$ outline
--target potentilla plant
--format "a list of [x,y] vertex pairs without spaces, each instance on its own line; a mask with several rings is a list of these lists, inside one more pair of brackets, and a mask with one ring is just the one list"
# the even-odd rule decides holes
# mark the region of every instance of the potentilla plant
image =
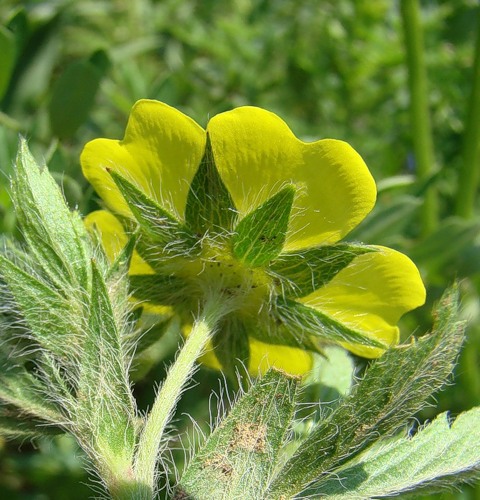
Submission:
[[[134,105],[123,141],[97,139],[87,144],[81,156],[82,169],[107,208],[84,218],[69,210],[47,167],[39,167],[21,140],[12,184],[12,195],[24,243],[7,242],[0,257],[1,326],[0,431],[7,437],[26,439],[54,431],[72,433],[90,461],[90,468],[105,487],[105,494],[116,499],[151,499],[160,496],[197,499],[376,498],[423,488],[435,488],[477,478],[480,464],[480,411],[477,407],[454,419],[444,414],[412,433],[412,418],[448,380],[463,340],[463,323],[459,321],[457,288],[447,291],[436,310],[433,332],[399,346],[399,317],[425,302],[425,290],[417,268],[405,255],[385,247],[340,241],[369,213],[375,202],[375,183],[360,156],[345,142],[330,139],[304,144],[277,115],[255,107],[238,108],[210,119],[206,131],[182,113],[158,101],[143,100]],[[182,393],[198,362],[224,373],[240,394],[207,438],[187,452],[191,457],[167,492],[158,492],[169,444],[165,432]],[[170,368],[147,415],[139,413],[132,391],[131,368],[136,354],[163,329],[177,327],[180,348]],[[312,411],[306,413],[303,402],[311,382],[334,385],[347,379],[336,402],[312,400]],[[372,360],[360,379],[352,378],[353,364],[345,350]],[[162,327],[142,331],[146,313]]]

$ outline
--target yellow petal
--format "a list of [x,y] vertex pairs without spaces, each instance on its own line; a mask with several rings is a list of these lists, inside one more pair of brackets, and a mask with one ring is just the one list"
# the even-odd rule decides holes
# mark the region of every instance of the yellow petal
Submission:
[[[292,375],[303,375],[311,370],[313,361],[310,353],[301,349],[286,346],[269,344],[264,343],[254,338],[249,337],[250,351],[249,373],[254,376],[264,374],[269,368],[274,367],[284,371]],[[215,370],[221,371],[222,367],[215,354],[212,343],[208,342],[205,352],[199,359],[202,364]],[[184,328],[183,332],[185,336],[188,336],[189,330]]]
[[167,210],[178,217],[183,216],[185,205],[190,183],[200,163],[205,148],[206,138],[205,132],[196,122],[179,111],[161,102],[150,100],[140,100],[133,106],[128,122],[124,139],[120,141],[105,139],[96,139],[86,145],[81,156],[83,173],[109,208],[114,212],[128,216],[132,215],[127,205],[106,169],[115,170],[137,186]]
[[[128,241],[128,237],[124,231],[123,226],[115,216],[109,212],[101,210],[90,213],[83,219],[88,230],[96,230],[100,236],[103,245],[108,258],[112,261],[117,257]],[[130,274],[154,274],[154,270],[140,256],[135,250],[131,258]]]
[[265,373],[269,368],[274,367],[284,371],[292,375],[302,375],[308,372],[312,367],[312,357],[310,353],[301,349],[287,346],[268,344],[262,342],[254,338],[249,337],[250,349],[250,353],[249,372],[254,376]]
[[[321,311],[350,327],[361,330],[373,338],[380,340],[389,345],[395,345],[399,339],[398,321],[403,314],[423,304],[425,300],[425,289],[418,270],[408,257],[394,250],[383,247],[376,247],[377,251],[356,257],[351,264],[338,273],[326,286],[301,299],[304,303]],[[371,358],[377,357],[383,353],[381,349],[349,344],[343,344],[346,348],[358,355]]]
[[219,172],[241,214],[244,215],[276,193],[287,184],[294,184],[298,190],[294,204],[293,215],[287,237],[286,249],[290,250],[338,241],[357,225],[372,209],[376,198],[376,187],[368,168],[355,150],[345,142],[327,139],[311,143],[306,143],[296,138],[285,122],[273,113],[254,107],[243,107],[214,116],[208,124],[207,130],[211,138],[213,151]]

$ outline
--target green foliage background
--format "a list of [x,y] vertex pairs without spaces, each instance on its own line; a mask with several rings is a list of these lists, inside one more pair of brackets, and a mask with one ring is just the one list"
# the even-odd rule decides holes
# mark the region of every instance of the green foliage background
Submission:
[[[430,114],[433,132],[435,163],[428,178],[418,179],[413,143],[405,43],[399,4],[388,0],[238,0],[232,3],[219,0],[69,0],[27,1],[4,0],[0,6],[0,236],[18,236],[8,193],[8,181],[16,151],[19,132],[27,137],[36,158],[45,160],[62,186],[69,203],[85,214],[98,207],[98,199],[81,175],[78,157],[85,142],[96,137],[121,138],[131,106],[138,98],[157,98],[182,110],[203,125],[216,113],[245,104],[262,106],[282,116],[298,136],[306,140],[329,137],[347,140],[361,153],[379,184],[379,200],[375,211],[349,238],[394,247],[410,255],[420,268],[428,289],[428,303],[404,319],[403,334],[421,334],[430,327],[432,304],[455,278],[461,279],[465,317],[469,320],[468,340],[457,368],[456,382],[438,397],[438,405],[418,417],[423,420],[450,408],[455,414],[480,404],[480,215],[478,203],[473,217],[454,216],[456,201],[464,195],[458,186],[462,166],[467,111],[472,107],[471,95],[476,32],[480,29],[479,5],[475,0],[429,0],[421,3]],[[80,453],[70,438],[58,437],[33,443],[13,444],[0,441],[0,497],[11,499],[82,499],[90,495]],[[153,397],[152,383],[163,378],[164,362],[172,359],[178,339],[166,337],[145,355],[143,372],[149,375],[134,387],[141,407],[147,408]],[[218,374],[203,370],[195,378],[200,383],[183,397],[178,410],[178,426],[187,427],[190,421],[181,415],[187,411],[203,426],[209,419],[208,398],[212,388],[218,388]],[[427,232],[421,228],[420,215],[427,187],[439,197],[438,226]],[[444,495],[449,498],[480,498],[479,490],[465,488],[464,492]],[[478,154],[470,169],[480,169]]]

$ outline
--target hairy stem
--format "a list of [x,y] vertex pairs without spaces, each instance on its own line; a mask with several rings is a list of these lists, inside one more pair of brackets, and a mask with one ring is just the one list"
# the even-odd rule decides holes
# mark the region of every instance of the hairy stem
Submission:
[[170,370],[156,398],[141,435],[135,462],[135,479],[140,484],[148,484],[153,492],[155,488],[155,471],[164,432],[186,383],[190,378],[196,361],[203,351],[219,320],[226,312],[225,300],[216,297],[210,299],[205,305],[203,312],[194,324],[192,330]]
[[[412,138],[418,178],[419,182],[426,181],[431,177],[434,170],[434,159],[433,142],[428,103],[427,77],[424,58],[423,35],[420,19],[420,9],[418,0],[401,0],[401,12],[403,24],[410,93],[410,106]],[[421,214],[421,229],[424,236],[434,230],[438,221],[438,205],[437,194],[431,185],[426,191]]]

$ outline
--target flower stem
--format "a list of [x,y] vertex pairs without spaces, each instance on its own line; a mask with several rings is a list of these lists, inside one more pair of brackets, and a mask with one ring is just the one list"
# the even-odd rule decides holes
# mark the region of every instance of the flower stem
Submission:
[[194,324],[191,332],[184,344],[176,360],[170,369],[164,382],[156,398],[141,434],[135,461],[135,478],[138,484],[149,485],[152,491],[155,491],[155,472],[162,440],[166,426],[170,419],[186,383],[191,377],[196,360],[201,355],[219,320],[227,311],[228,306],[225,304],[225,300],[220,297],[211,298],[205,305],[203,312]]
[[[434,157],[433,142],[428,103],[427,79],[424,56],[423,35],[420,19],[420,9],[418,0],[401,0],[400,6],[403,24],[410,93],[410,105],[412,137],[418,178],[420,182],[427,182],[434,172]],[[436,193],[431,185],[426,191],[421,215],[422,233],[426,235],[433,231],[437,225],[438,213],[438,202]]]
[[477,31],[474,61],[472,86],[470,98],[468,102],[468,107],[463,147],[463,162],[460,170],[458,188],[456,200],[456,214],[465,218],[470,218],[474,215],[475,199],[478,188],[480,173],[479,149],[480,135],[480,122],[478,118],[480,114],[480,15],[479,13],[477,24]]

